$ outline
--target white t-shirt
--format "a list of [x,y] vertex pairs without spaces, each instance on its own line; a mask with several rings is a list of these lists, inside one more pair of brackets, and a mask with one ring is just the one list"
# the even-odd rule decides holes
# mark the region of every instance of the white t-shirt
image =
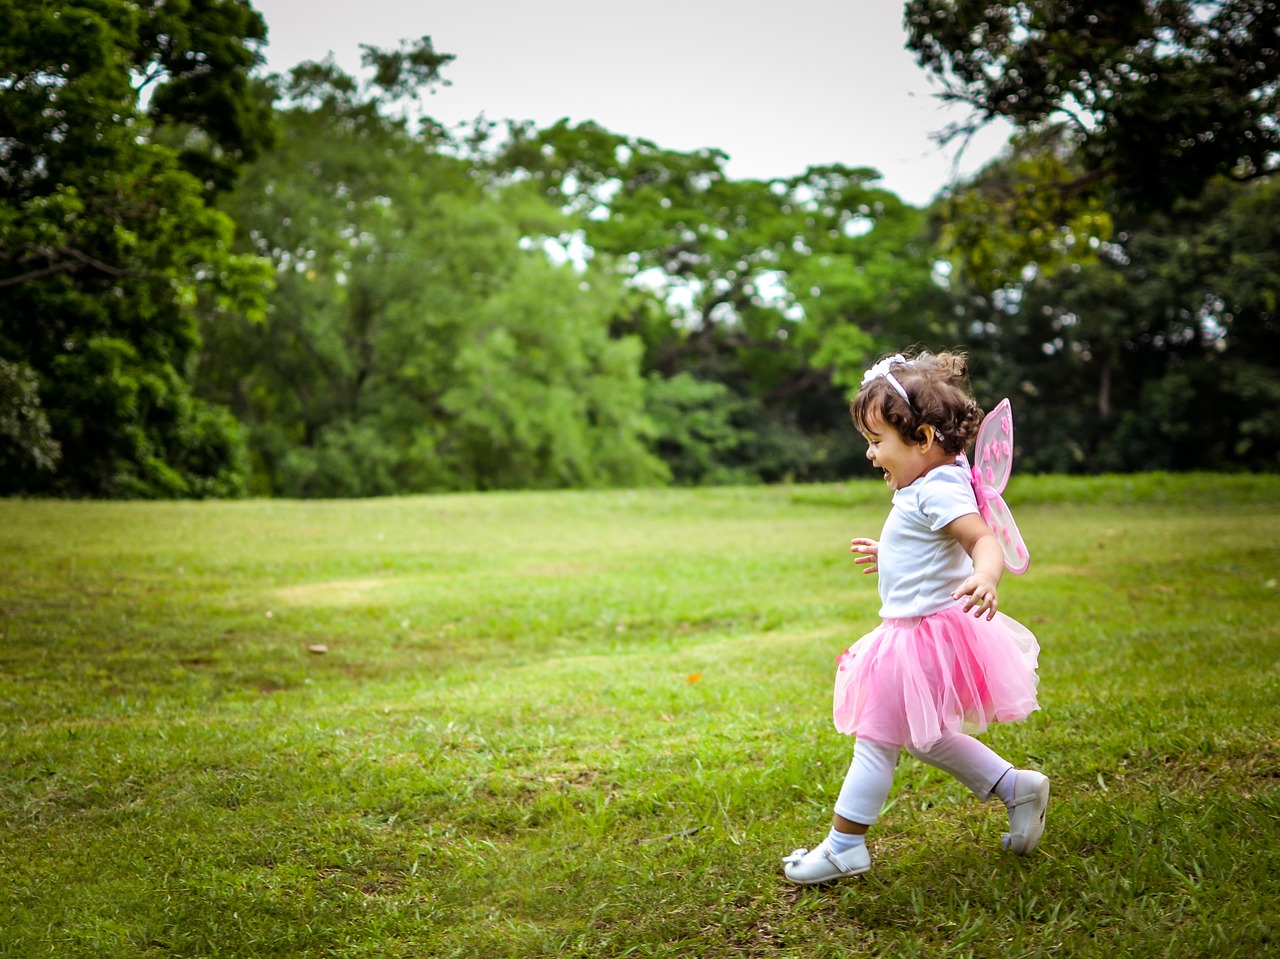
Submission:
[[973,571],[972,560],[955,538],[941,530],[963,515],[979,512],[968,472],[961,467],[945,465],[931,470],[908,487],[894,492],[893,507],[880,536],[877,565],[882,619],[898,619],[922,616],[941,611],[954,603],[951,594]]

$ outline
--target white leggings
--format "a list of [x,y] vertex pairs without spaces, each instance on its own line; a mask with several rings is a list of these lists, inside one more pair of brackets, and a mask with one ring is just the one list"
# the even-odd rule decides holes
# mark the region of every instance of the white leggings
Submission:
[[[835,813],[849,821],[869,826],[875,824],[890,792],[901,747],[886,745],[858,738],[855,742],[853,759],[835,805]],[[945,737],[928,750],[907,749],[914,757],[953,776],[982,800],[988,799],[997,783],[1013,766],[980,741],[968,735],[955,734]]]

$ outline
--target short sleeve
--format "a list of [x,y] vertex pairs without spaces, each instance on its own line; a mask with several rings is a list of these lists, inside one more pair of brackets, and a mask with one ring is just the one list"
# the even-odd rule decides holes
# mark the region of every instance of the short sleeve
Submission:
[[931,471],[925,478],[919,491],[918,506],[933,531],[938,531],[960,517],[973,513],[978,513],[978,506],[969,477],[963,469],[958,467],[944,466]]

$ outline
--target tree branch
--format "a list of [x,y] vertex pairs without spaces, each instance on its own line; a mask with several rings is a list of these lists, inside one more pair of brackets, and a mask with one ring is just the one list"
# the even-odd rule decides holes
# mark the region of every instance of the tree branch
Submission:
[[[28,245],[26,249],[36,255],[21,258],[27,262],[38,257],[49,261],[48,265],[9,277],[0,277],[0,288],[8,287],[61,272],[74,273],[87,267],[114,277],[146,277],[147,271],[116,267],[77,249],[68,247],[60,250],[44,247],[37,247]],[[13,256],[4,259],[18,259]]]

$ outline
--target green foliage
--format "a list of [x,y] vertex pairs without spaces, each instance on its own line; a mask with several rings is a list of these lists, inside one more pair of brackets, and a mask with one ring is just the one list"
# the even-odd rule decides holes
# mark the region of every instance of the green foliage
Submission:
[[266,24],[247,0],[150,0],[139,5],[138,39],[132,72],[141,76],[141,90],[158,81],[147,105],[147,116],[158,128],[180,131],[179,151],[181,164],[200,179],[209,192],[227,189],[234,181],[241,166],[275,141],[273,108],[265,88],[249,72],[263,61],[259,49],[266,41]]
[[642,446],[650,430],[643,412],[643,382],[639,374],[640,344],[632,339],[610,339],[606,320],[616,311],[618,287],[605,279],[585,280],[567,268],[554,268],[536,256],[519,262],[509,284],[480,304],[453,359],[454,381],[440,397],[440,406],[450,417],[447,450],[461,488],[586,487],[601,485],[646,485],[665,473]]
[[373,69],[371,82],[392,99],[416,98],[424,91],[437,84],[446,86],[450,83],[442,77],[441,70],[455,59],[453,55],[436,52],[429,36],[424,36],[414,42],[402,42],[397,50],[384,50],[365,44],[361,45],[363,66]]
[[1178,198],[1194,198],[1214,178],[1225,174],[1245,179],[1272,174],[1280,137],[1274,118],[1280,107],[1280,61],[1276,47],[1280,5],[1254,0],[1230,0],[1206,4],[1149,0],[1097,3],[1054,0],[996,5],[984,0],[910,0],[905,6],[910,46],[923,65],[943,77],[949,99],[972,106],[975,125],[1001,115],[1024,129],[1063,122],[1091,176],[1102,177],[1127,208],[1166,209]]
[[735,424],[740,418],[741,403],[723,383],[699,380],[683,370],[670,378],[654,374],[649,378],[646,407],[653,418],[657,452],[670,467],[673,477],[677,482],[689,485],[743,483],[751,478],[750,464],[735,468],[729,465],[752,437]]
[[425,490],[646,484],[662,479],[666,472],[647,450],[639,342],[609,336],[609,324],[620,308],[621,286],[594,270],[552,265],[542,247],[545,237],[559,234],[563,218],[523,186],[489,190],[468,163],[441,148],[431,124],[418,135],[389,115],[389,95],[365,90],[330,64],[307,64],[295,71],[288,92],[295,104],[281,114],[282,144],[251,166],[224,206],[239,222],[245,248],[274,262],[277,280],[268,320],[208,329],[203,393],[229,405],[249,426],[260,491],[295,496],[349,496]]
[[0,41],[0,132],[7,138],[0,154],[0,285],[6,300],[0,319],[0,356],[33,371],[51,440],[62,452],[54,469],[43,469],[20,453],[0,450],[0,491],[107,496],[225,495],[242,488],[243,438],[234,420],[193,396],[190,387],[202,320],[213,323],[260,308],[268,277],[254,260],[230,252],[231,223],[204,203],[205,186],[192,177],[176,152],[150,139],[151,127],[140,115],[133,80],[155,85],[153,115],[200,130],[226,173],[261,140],[261,114],[238,112],[237,104],[249,103],[245,73],[255,60],[252,43],[261,37],[262,23],[244,4],[232,2],[137,4],[101,0],[77,6],[5,3],[6,31]]
[[[648,373],[689,379],[651,392],[655,417],[675,431],[660,436],[659,449],[684,482],[747,475],[765,479],[835,477],[849,460],[844,395],[876,352],[910,339],[949,335],[953,322],[932,273],[934,262],[923,215],[877,185],[876,171],[842,166],[812,167],[800,176],[770,181],[732,180],[723,173],[724,156],[713,149],[683,153],[607,131],[595,124],[562,122],[544,130],[515,125],[495,164],[498,172],[532,184],[574,216],[588,246],[635,289],[651,291],[664,302],[670,318],[661,331],[642,315]],[[688,380],[727,388],[715,433],[729,422],[741,435],[699,442],[671,421],[670,403],[681,395],[693,402]]]
[[1039,276],[1052,276],[1060,271],[1095,263],[1100,246],[1113,238],[1112,217],[1096,185],[1083,185],[1078,156],[1058,129],[1047,136],[1018,135],[1006,152],[965,184],[960,185],[939,199],[933,214],[940,224],[939,250],[956,268],[955,278],[970,288],[987,294],[1021,284],[1031,266]]
[[1020,128],[1007,155],[940,204],[942,247],[954,265],[952,280],[965,305],[982,393],[1019,396],[1024,468],[1064,471],[1230,468],[1275,469],[1280,463],[1280,435],[1273,411],[1280,388],[1275,315],[1280,268],[1274,227],[1277,70],[1278,5],[1241,0],[1212,4],[1141,2],[1087,4],[1051,1],[1008,5],[934,0],[911,0],[906,7],[910,47],[947,85],[946,97],[972,106],[971,126],[1002,115]]
[[1242,185],[1219,181],[1197,201],[1182,201],[1172,213],[1121,223],[1113,241],[1099,245],[1097,259],[1048,274],[1030,268],[1026,282],[971,301],[972,316],[984,320],[974,341],[977,351],[992,357],[979,366],[980,396],[1014,395],[1025,468],[1040,471],[1140,471],[1152,469],[1275,469],[1280,466],[1280,433],[1274,412],[1280,389],[1280,366],[1275,313],[1268,307],[1280,286],[1279,248],[1271,223],[1279,211],[1275,184],[1265,181]]
[[0,492],[81,496],[374,495],[436,490],[813,481],[860,475],[865,468],[846,403],[872,358],[913,345],[968,349],[980,400],[1012,396],[1018,409],[1021,471],[1275,469],[1280,463],[1280,282],[1275,125],[1274,4],[985,4],[916,0],[906,5],[913,49],[976,117],[1007,116],[1021,127],[1007,154],[922,212],[882,188],[875,170],[836,164],[769,181],[731,180],[719,150],[676,151],[590,123],[509,124],[502,143],[485,142],[495,124],[454,135],[422,113],[424,98],[452,61],[425,36],[390,50],[363,46],[364,79],[348,76],[331,61],[299,65],[287,80],[254,76],[266,25],[245,0],[91,0],[75,5],[0,1],[0,364]]
[[876,618],[875,579],[855,572],[847,539],[878,528],[889,506],[883,483],[771,488],[483,494],[340,502],[106,503],[0,502],[0,862],[0,956],[141,956],[602,957],[1007,957],[1243,959],[1275,952],[1280,874],[1280,752],[1275,735],[1280,483],[1276,476],[1148,476],[1018,479],[1009,496],[1034,555],[1029,573],[1002,585],[1002,604],[1040,637],[1040,713],[984,737],[1002,754],[1054,780],[1045,841],[1028,860],[999,853],[1004,811],[904,755],[890,803],[870,838],[874,868],[861,879],[797,891],[782,880],[780,857],[824,833],[851,746],[829,723],[833,657]]
[[7,464],[10,469],[50,471],[54,469],[61,454],[60,444],[53,439],[47,416],[41,406],[38,377],[30,367],[0,359],[0,462]]

